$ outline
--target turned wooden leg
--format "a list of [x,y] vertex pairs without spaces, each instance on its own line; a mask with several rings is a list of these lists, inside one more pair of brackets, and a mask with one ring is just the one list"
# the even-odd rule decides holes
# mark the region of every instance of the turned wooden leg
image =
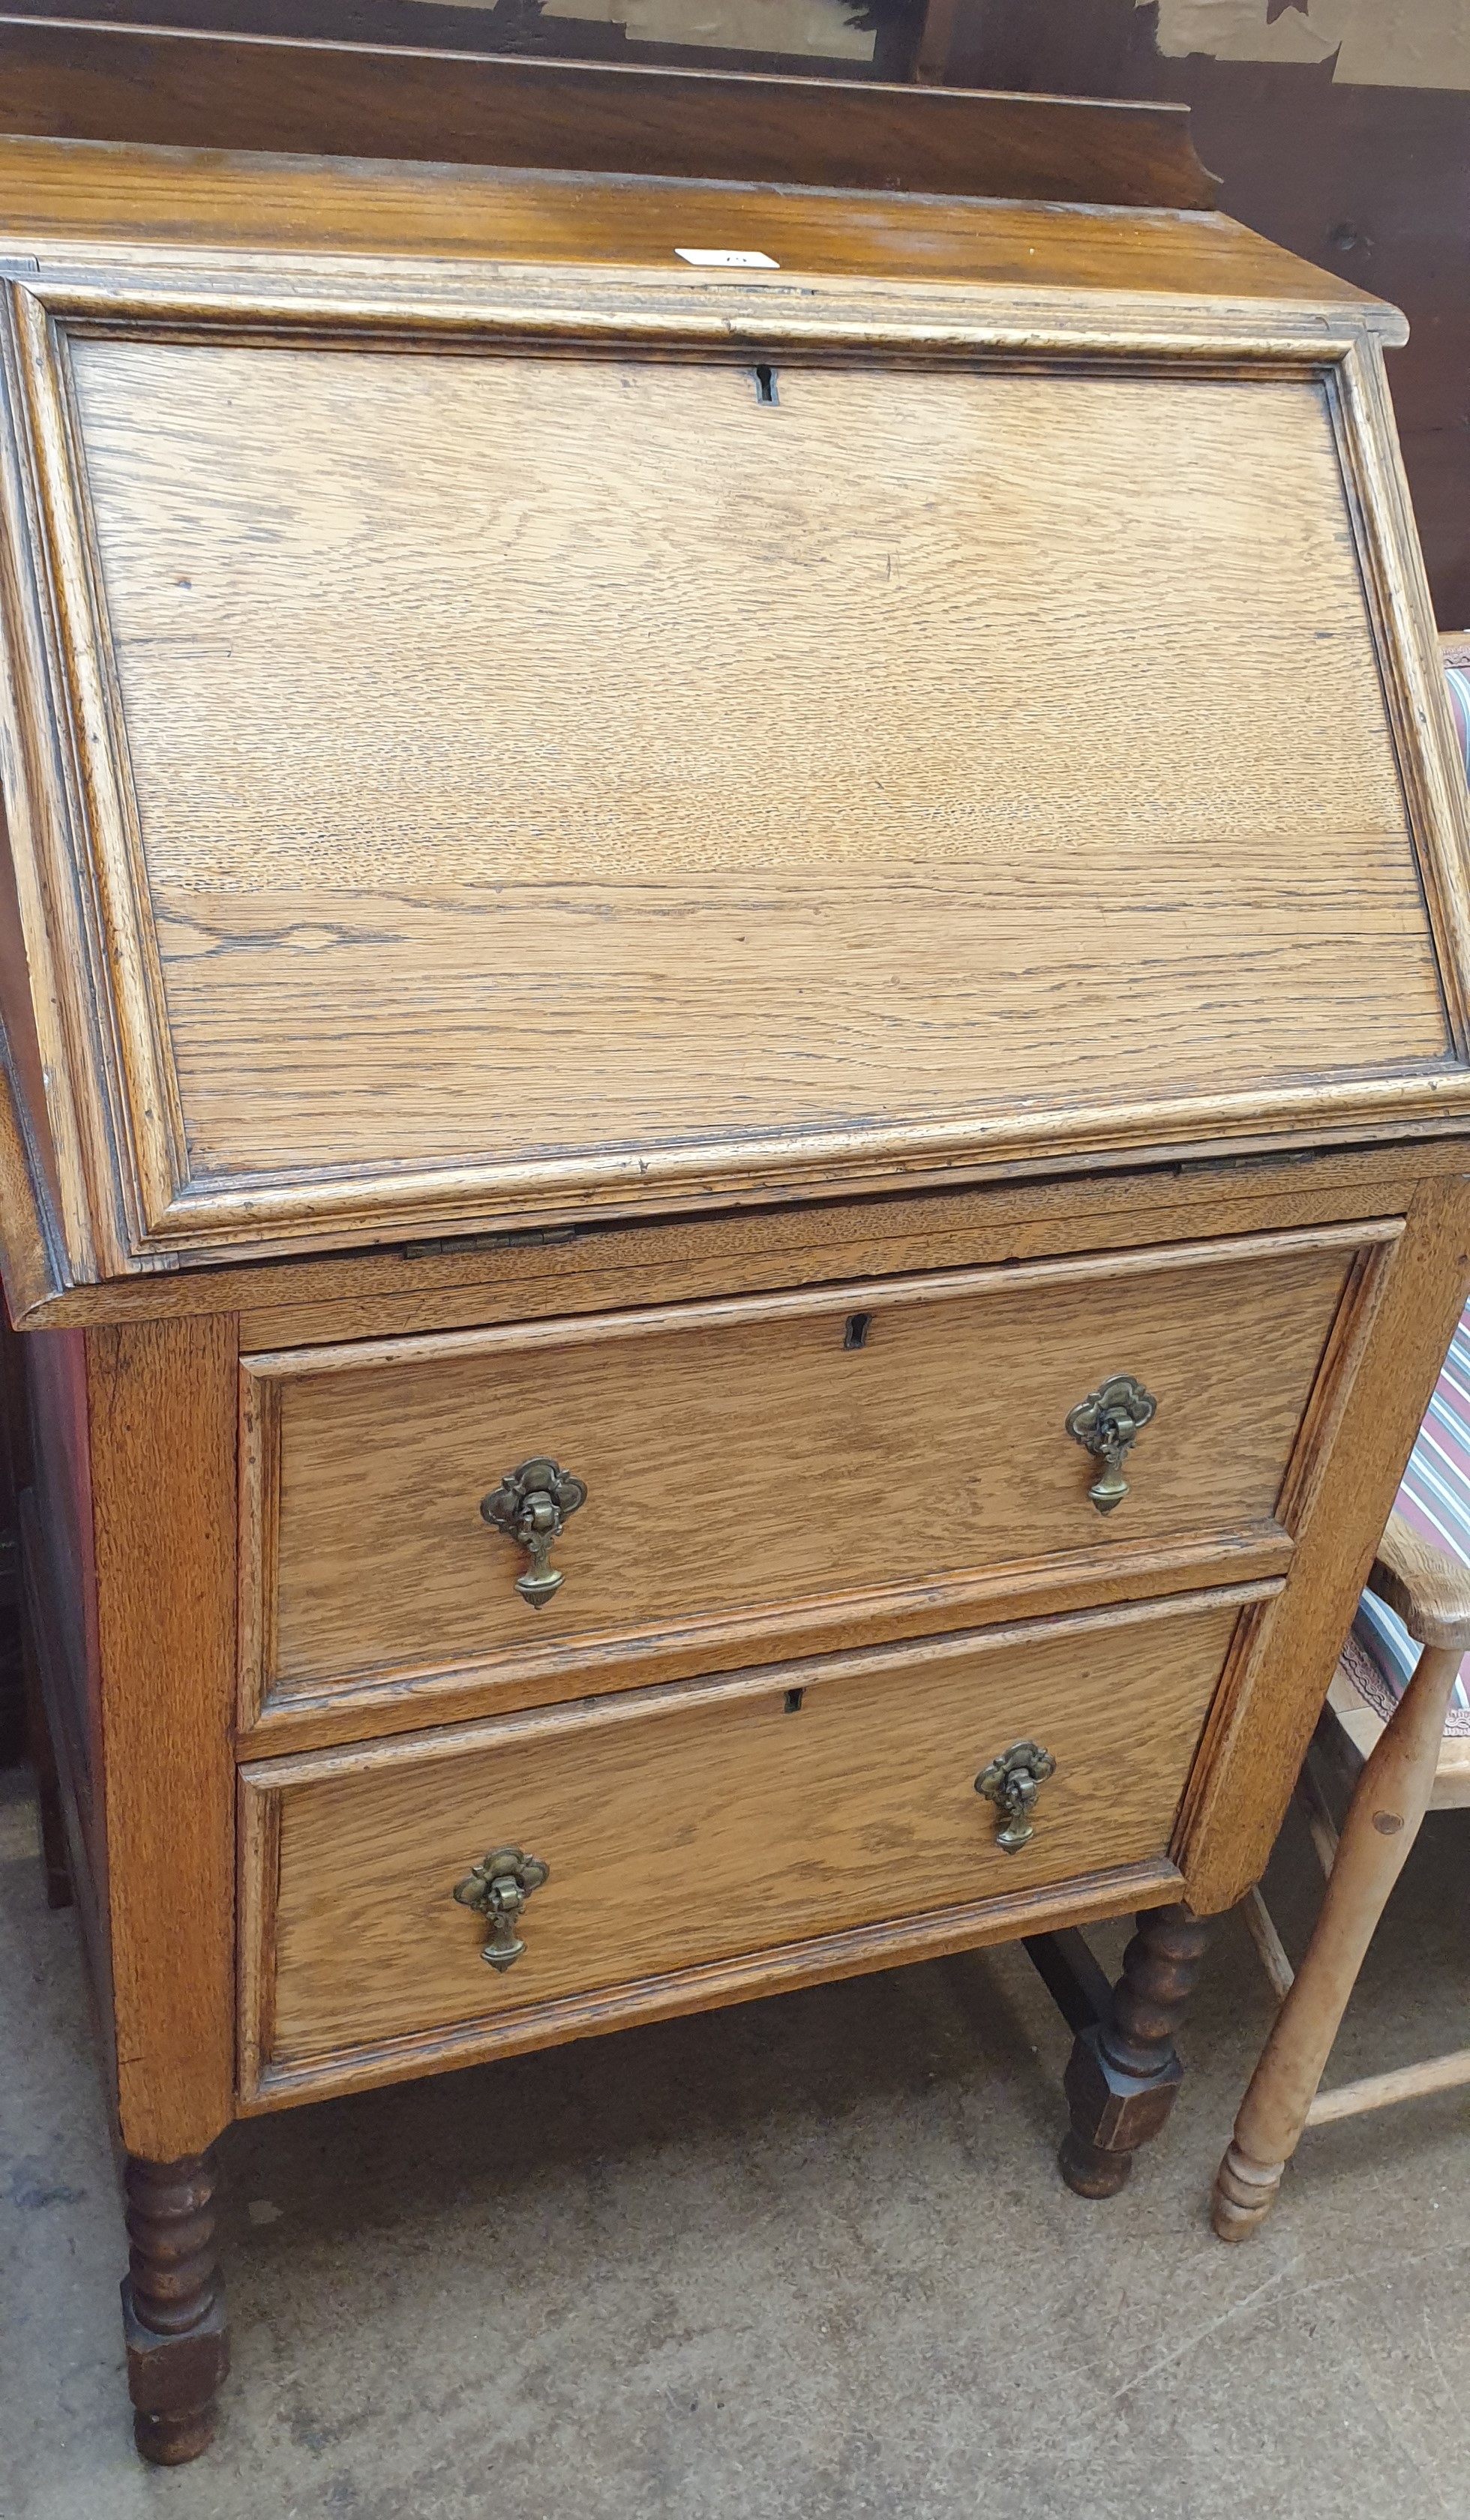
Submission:
[[1275,2199],[1285,2164],[1294,2153],[1373,1932],[1419,1828],[1434,1783],[1448,1702],[1462,1655],[1458,1647],[1425,1647],[1402,1701],[1363,1768],[1346,1819],[1319,1915],[1304,1961],[1286,1995],[1244,2098],[1216,2184],[1212,2220],[1217,2236],[1231,2241],[1244,2238],[1265,2220]]
[[1063,2083],[1071,2112],[1071,2128],[1060,2148],[1060,2166],[1067,2184],[1079,2194],[1099,2199],[1117,2193],[1128,2181],[1135,2149],[1157,2134],[1171,2110],[1183,2070],[1172,2043],[1193,1987],[1207,1937],[1207,1926],[1180,1903],[1139,1914],[1107,2019],[1078,2032]]
[[160,2165],[129,2156],[124,2174],[131,2269],[122,2285],[123,2318],[136,2445],[144,2457],[157,2464],[180,2464],[197,2456],[212,2440],[216,2417],[215,2394],[229,2367],[228,2330],[213,2240],[213,2160],[208,2152]]

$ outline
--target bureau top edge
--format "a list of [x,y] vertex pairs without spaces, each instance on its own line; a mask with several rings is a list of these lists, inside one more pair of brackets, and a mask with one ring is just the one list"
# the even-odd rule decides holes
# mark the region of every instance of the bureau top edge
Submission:
[[[94,262],[100,273],[200,261],[360,267],[505,266],[637,269],[726,292],[735,283],[754,306],[798,279],[1061,290],[1276,305],[1403,335],[1398,310],[1214,211],[1060,200],[608,173],[139,146],[0,134],[0,254],[22,280],[28,268]],[[704,269],[680,258],[689,249],[763,255],[754,265]]]

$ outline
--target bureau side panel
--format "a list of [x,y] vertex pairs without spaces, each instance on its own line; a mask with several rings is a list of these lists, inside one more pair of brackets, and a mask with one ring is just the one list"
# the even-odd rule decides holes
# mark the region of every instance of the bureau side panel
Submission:
[[50,1259],[51,1218],[61,1211],[61,1183],[45,1089],[45,1067],[31,995],[31,980],[7,818],[0,800],[0,1022],[3,1026],[3,1052],[26,1174],[23,1189],[8,1185],[3,1221],[7,1247],[38,1238]]
[[1211,1913],[1235,1904],[1265,1868],[1406,1462],[1470,1284],[1470,1180],[1452,1176],[1422,1185],[1411,1203],[1404,1237],[1374,1254],[1335,1336],[1336,1349],[1278,1513],[1297,1545],[1291,1581],[1282,1595],[1256,1612],[1219,1698],[1172,1849],[1196,1912]]
[[67,1330],[32,1334],[22,1343],[32,1430],[32,1472],[38,1562],[33,1573],[49,1619],[48,1653],[64,1694],[54,1711],[68,1734],[79,1788],[89,1796],[98,1782],[100,1708],[85,1354],[86,1333]]
[[26,1645],[50,1741],[33,1745],[38,1778],[46,1782],[45,1752],[51,1747],[66,1822],[69,1870],[81,1916],[99,2016],[111,2040],[111,1960],[103,1747],[84,1332],[60,1330],[29,1335],[20,1341],[30,1425],[30,1478],[19,1504]]
[[232,1712],[234,1639],[235,1321],[228,1316],[86,1332],[87,1392],[92,1450],[102,1730],[107,1773],[107,1826],[121,2134],[130,2152],[162,2161],[203,2148],[233,2114],[234,1863]]

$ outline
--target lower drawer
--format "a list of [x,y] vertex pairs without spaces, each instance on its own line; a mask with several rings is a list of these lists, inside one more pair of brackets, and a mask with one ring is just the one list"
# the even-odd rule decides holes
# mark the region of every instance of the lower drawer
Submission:
[[[700,2002],[699,1970],[868,1926],[961,1909],[1166,1855],[1177,1811],[1242,1604],[1280,1588],[1262,1584],[1131,1608],[859,1653],[509,1718],[460,1730],[244,1768],[245,2100],[316,2059],[360,2060],[363,2080],[416,2070],[415,2042],[432,2042],[435,2062],[495,2048],[497,2026],[548,2009],[547,2038],[567,2036],[566,2000],[598,1996],[594,2028],[620,2017],[614,1992],[685,1972],[690,2009]],[[1033,1806],[1034,1834],[1011,1851],[999,1841],[1007,1814],[976,1793],[976,1775],[1024,1737],[1055,1761]],[[548,1871],[543,1882],[523,1868],[519,1915],[500,1872],[499,1922],[454,1896],[492,1851],[516,1849]]]

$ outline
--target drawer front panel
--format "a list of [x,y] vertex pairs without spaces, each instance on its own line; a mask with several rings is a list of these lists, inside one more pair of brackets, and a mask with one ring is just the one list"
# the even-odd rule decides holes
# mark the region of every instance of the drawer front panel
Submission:
[[[1163,1854],[1242,1601],[1271,1588],[1254,1587],[1168,1603],[819,1661],[394,1743],[246,1767],[246,1945],[255,1952],[259,2013],[245,2022],[245,2050],[281,2064],[453,2027],[482,2025],[567,1998],[868,1924],[1015,1893]],[[454,1900],[454,1886],[500,1847],[516,1847],[550,1868],[522,1911],[523,1955],[501,1973],[481,1960],[487,1921]],[[1027,1735],[1054,1757],[1027,1845],[1008,1853],[997,1843],[1004,1816],[974,1789],[978,1773]]]
[[[1358,1248],[1398,1233],[1391,1223],[1018,1266],[350,1348],[311,1349],[246,1361],[245,1701],[320,1691],[338,1678],[504,1663],[714,1620],[852,1596],[878,1598],[1041,1556],[1239,1530],[1270,1519]],[[588,1488],[551,1553],[564,1586],[539,1610],[516,1591],[531,1559],[480,1517],[480,1500],[522,1462],[551,1456]],[[1129,1494],[1104,1517],[1089,1499],[1100,1464],[1066,1433],[1067,1414],[1110,1375],[1135,1373],[1158,1403],[1126,1462]]]

